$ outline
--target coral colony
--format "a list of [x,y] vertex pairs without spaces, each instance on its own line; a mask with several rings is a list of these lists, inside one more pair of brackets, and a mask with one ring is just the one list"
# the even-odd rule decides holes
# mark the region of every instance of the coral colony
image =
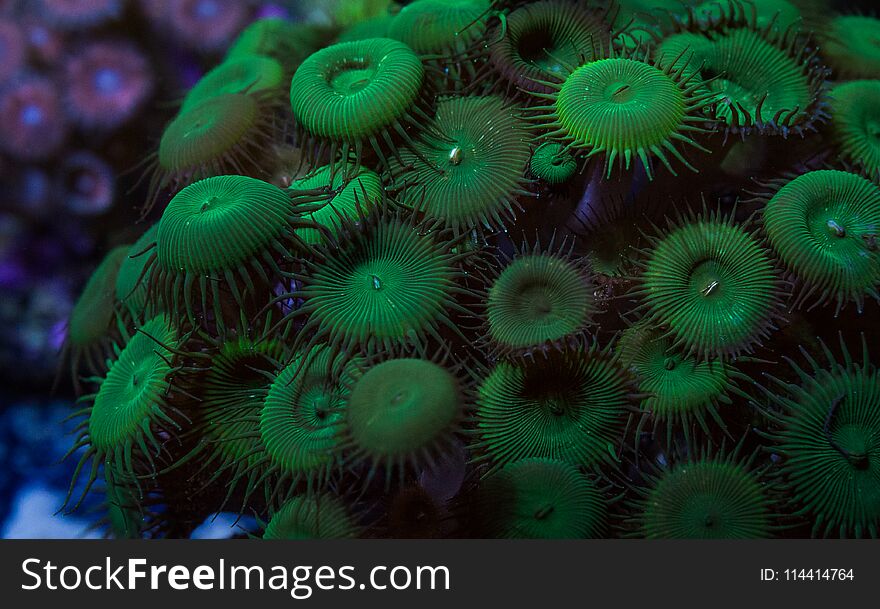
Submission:
[[[75,511],[88,493],[106,493],[109,527],[115,536],[186,536],[205,518],[222,511],[256,518],[256,537],[876,537],[880,529],[880,331],[880,79],[880,20],[870,15],[835,15],[819,0],[716,1],[692,6],[677,1],[415,0],[341,27],[262,19],[244,29],[223,60],[190,89],[145,162],[141,238],[109,253],[88,282],[70,318],[67,358],[80,390],[77,436],[69,458],[78,463],[65,510]],[[139,55],[120,43],[93,42],[69,58],[64,106],[75,124],[106,128],[125,120],[150,87]],[[2,143],[39,157],[58,145],[63,132],[52,82],[28,76],[1,100],[18,134]],[[206,45],[237,15],[236,3],[176,3],[159,19]],[[65,13],[66,3],[44,1],[62,27],[76,19],[112,19],[117,2],[93,3],[92,15]],[[86,186],[100,191],[101,167],[87,157],[70,169],[91,176]],[[203,30],[208,15],[221,25]]]

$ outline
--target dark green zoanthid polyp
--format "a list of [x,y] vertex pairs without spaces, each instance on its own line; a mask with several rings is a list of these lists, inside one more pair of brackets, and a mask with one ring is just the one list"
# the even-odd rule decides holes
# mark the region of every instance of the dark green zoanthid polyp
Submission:
[[631,405],[631,379],[615,358],[594,345],[551,354],[546,359],[503,361],[490,370],[484,372],[478,386],[475,412],[476,438],[474,449],[498,467],[525,457],[553,458],[579,466],[616,462],[619,445]]
[[202,100],[227,93],[246,94],[273,93],[277,95],[281,92],[284,79],[284,70],[281,64],[269,57],[254,55],[237,58],[228,59],[206,74],[189,92],[182,103],[181,113],[196,105]]
[[669,62],[688,73],[701,75],[706,80],[705,89],[714,95],[714,116],[729,133],[756,131],[763,134],[802,134],[827,118],[825,82],[827,72],[817,56],[817,47],[796,27],[780,28],[774,27],[779,21],[761,22],[751,4],[730,0],[713,4],[714,15],[708,16],[697,11],[685,19],[674,21],[655,51],[662,61]]
[[573,154],[563,145],[559,143],[545,142],[539,146],[532,155],[529,167],[534,176],[554,185],[565,183],[574,176],[577,170],[577,161]]
[[550,459],[527,458],[512,463],[486,477],[476,491],[468,506],[474,534],[486,538],[522,538],[537,539],[588,538],[601,536],[607,521],[607,502],[597,484],[570,464]]
[[672,340],[672,346],[704,359],[712,357],[729,358],[753,350],[758,343],[769,336],[780,307],[784,288],[773,260],[754,230],[737,223],[732,215],[705,211],[700,215],[685,216],[675,223],[669,221],[665,232],[652,238],[652,247],[646,253],[642,264],[641,285],[637,290],[648,322],[665,328]]
[[520,116],[522,110],[498,96],[462,96],[442,98],[438,101],[435,118],[428,127],[428,133],[408,147],[399,149],[399,159],[392,160],[391,169],[394,187],[401,191],[397,198],[401,203],[424,212],[426,216],[437,218],[457,232],[496,228],[515,218],[515,211],[522,208],[516,199],[530,196],[526,189],[525,168],[529,161],[531,136]]
[[594,279],[586,259],[573,257],[567,254],[565,244],[558,248],[551,246],[545,249],[538,244],[532,246],[523,245],[520,251],[488,280],[484,299],[487,335],[491,350],[504,355],[528,355],[551,348],[564,349],[584,336],[592,324],[595,313]]
[[323,339],[337,349],[347,350],[389,348],[396,346],[423,344],[431,337],[437,338],[443,329],[454,331],[452,313],[465,312],[456,301],[456,295],[470,294],[462,282],[466,275],[459,262],[468,255],[454,252],[446,233],[433,222],[423,222],[382,205],[362,212],[356,220],[345,220],[340,224],[336,238],[321,247],[317,258],[308,261],[299,283],[301,287],[289,295],[303,300],[301,308],[291,314],[292,319],[304,314],[308,319],[296,338],[297,342],[312,344]]
[[359,160],[366,148],[371,148],[383,160],[390,151],[388,143],[393,135],[405,137],[404,127],[421,115],[418,107],[424,79],[424,69],[416,52],[404,43],[387,38],[371,38],[332,45],[310,55],[296,71],[290,85],[290,105],[301,138],[309,142],[315,158],[321,157],[323,149],[329,149],[332,163],[338,153],[345,161],[351,153]]
[[228,498],[241,486],[246,496],[255,491],[266,471],[266,449],[260,434],[260,417],[276,371],[281,367],[286,354],[282,344],[274,340],[257,341],[249,338],[232,338],[225,342],[214,346],[209,355],[209,366],[201,384],[201,402],[188,435],[197,445],[190,455],[209,479],[228,481]]
[[358,527],[346,507],[338,497],[328,494],[318,494],[314,495],[303,495],[292,498],[274,513],[265,527],[262,539],[282,539],[287,540],[348,538],[357,536]]
[[774,531],[774,501],[761,478],[761,474],[751,466],[752,459],[738,460],[735,452],[726,455],[722,452],[717,454],[707,451],[668,465],[649,476],[650,486],[638,489],[639,498],[634,501],[636,536],[652,539],[750,539],[771,537]]
[[840,354],[836,356],[823,342],[821,359],[802,352],[806,365],[788,360],[796,376],[793,383],[773,377],[766,393],[777,408],[767,413],[774,426],[768,433],[774,441],[773,450],[782,457],[781,482],[791,500],[790,508],[795,515],[811,523],[813,536],[867,537],[876,538],[880,529],[880,374],[870,360],[867,339],[862,335],[859,352],[851,353],[841,335],[839,342]]
[[686,442],[690,441],[691,430],[696,427],[706,435],[711,433],[710,426],[716,426],[723,431],[727,431],[723,409],[730,408],[735,397],[744,395],[736,384],[736,380],[745,380],[732,364],[717,359],[705,360],[691,354],[687,355],[675,347],[671,338],[644,321],[634,324],[623,333],[616,347],[620,354],[622,365],[629,367],[636,377],[639,393],[644,395],[640,405],[653,421],[654,432],[665,426],[665,446],[672,446],[672,434],[680,430]]
[[324,344],[310,350],[297,352],[291,361],[271,379],[268,390],[255,421],[256,433],[249,436],[262,446],[262,463],[252,470],[257,479],[266,473],[275,486],[274,496],[293,485],[304,481],[308,488],[321,487],[333,473],[338,472],[342,462],[343,424],[347,397],[352,376],[356,371],[356,362],[347,360]]
[[401,8],[391,21],[388,31],[389,37],[402,41],[422,55],[447,55],[464,52],[471,43],[479,38],[485,29],[485,18],[492,4],[492,0],[415,0]]
[[294,253],[310,247],[295,233],[299,229],[321,230],[308,216],[316,208],[310,196],[291,196],[280,188],[258,179],[235,175],[223,175],[204,179],[181,190],[165,208],[157,228],[155,254],[149,270],[149,299],[167,304],[170,312],[193,323],[213,322],[219,332],[224,333],[228,324],[240,321],[224,311],[224,302],[231,302],[241,311],[255,298],[261,307],[271,296],[274,284],[284,276],[281,266],[294,259]]
[[698,74],[692,71],[686,75],[674,68],[673,62],[652,61],[646,51],[639,49],[633,51],[609,51],[608,57],[568,67],[562,81],[539,81],[552,90],[551,94],[532,93],[540,101],[530,108],[529,119],[547,140],[563,143],[565,147],[583,154],[588,158],[597,157],[603,160],[606,175],[610,177],[615,166],[628,173],[636,163],[652,178],[658,163],[676,176],[674,164],[678,163],[696,172],[681,150],[686,147],[708,152],[695,138],[710,131],[710,120],[703,112],[703,108],[713,102],[715,95],[707,91]]
[[[154,474],[157,470],[155,458],[159,453],[163,435],[178,436],[183,417],[168,401],[173,373],[177,366],[174,360],[174,354],[179,344],[178,330],[164,314],[138,325],[134,333],[113,346],[114,357],[109,361],[107,374],[100,379],[98,391],[81,399],[87,406],[75,414],[84,418],[77,428],[77,442],[71,452],[84,447],[70,489],[71,495],[81,474],[87,477],[85,493],[98,477],[100,466],[110,464],[125,477],[132,477],[141,467]],[[76,505],[84,499],[84,494]]]
[[[875,15],[840,12],[824,0],[363,0],[322,2],[322,20],[257,19],[204,64],[204,75],[179,101],[166,125],[141,141],[146,182],[89,230],[102,259],[70,312],[65,348],[80,406],[71,457],[78,462],[66,508],[100,504],[97,527],[117,537],[185,537],[220,512],[240,515],[230,535],[286,539],[344,537],[654,538],[877,537],[880,523],[880,392],[875,364],[880,354],[880,24]],[[113,234],[127,207],[141,207],[141,223]],[[0,91],[0,107],[21,88]]]
[[831,20],[823,36],[825,44],[824,53],[829,63],[835,71],[846,79],[859,78],[880,78],[880,49],[876,43],[880,30],[880,20],[876,16],[851,14],[853,15],[837,15]]
[[163,131],[155,157],[150,166],[149,194],[144,209],[145,216],[151,211],[164,191],[174,192],[199,180],[225,174],[258,173],[264,153],[276,136],[274,103],[272,93],[223,92],[219,91],[194,101],[180,110]]
[[827,302],[834,303],[837,313],[848,302],[853,302],[859,311],[863,310],[865,296],[880,300],[880,254],[875,243],[880,222],[880,186],[857,174],[842,171],[823,170],[805,173],[780,186],[778,190],[767,202],[763,211],[764,226],[770,243],[782,261],[803,285],[795,304],[810,302],[812,307]]
[[492,65],[504,79],[510,82],[510,86],[533,92],[547,92],[551,89],[538,81],[565,77],[567,66],[599,58],[598,48],[609,46],[612,30],[609,11],[599,6],[589,8],[572,0],[547,0],[538,2],[527,3],[513,10],[494,34],[497,38],[490,46],[490,60]]
[[376,361],[364,367],[350,388],[345,407],[345,433],[353,462],[365,461],[369,466],[369,479],[376,471],[383,470],[388,480],[395,471],[402,477],[405,468],[431,468],[447,453],[461,427],[469,401],[467,388],[457,371],[439,361],[413,356],[405,356]]
[[834,86],[830,94],[830,103],[833,127],[841,155],[851,163],[864,169],[868,176],[880,177],[880,80],[860,80],[840,83]]

